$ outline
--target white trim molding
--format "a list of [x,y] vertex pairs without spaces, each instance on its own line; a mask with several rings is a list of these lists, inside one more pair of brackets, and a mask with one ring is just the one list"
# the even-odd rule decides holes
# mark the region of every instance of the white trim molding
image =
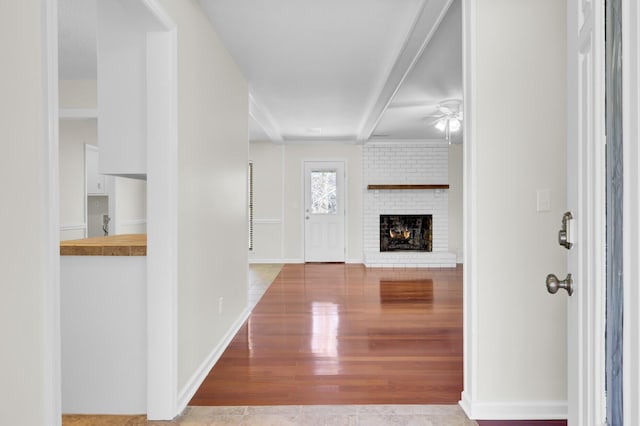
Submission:
[[[266,259],[254,258],[256,259],[249,258],[249,264],[303,264],[306,262],[302,259],[283,258],[275,259],[277,258]],[[346,259],[345,262],[347,264],[364,264],[363,259],[356,258],[354,259]]]
[[281,259],[255,259],[249,258],[249,264],[281,264],[288,263]]
[[224,336],[200,365],[195,372],[180,391],[178,395],[178,414],[184,410],[215,364],[220,358],[236,334],[240,329],[251,313],[251,309],[247,307],[232,325]]
[[87,227],[87,223],[78,223],[76,224],[64,224],[60,225],[59,230],[62,231],[84,230],[86,231]]
[[59,118],[65,120],[74,120],[97,119],[98,117],[98,113],[96,108],[61,108],[59,111]]
[[567,418],[568,408],[567,401],[477,401],[470,400],[465,392],[462,393],[462,399],[459,403],[469,418],[477,420],[562,420]]
[[409,145],[423,145],[441,147],[448,147],[449,145],[447,141],[442,139],[407,139],[405,140],[371,140],[364,143],[367,145],[393,147],[398,144]]
[[464,256],[463,283],[463,337],[464,381],[461,406],[469,417],[473,419],[470,402],[478,393],[478,311],[477,307],[478,295],[477,269],[476,261],[478,253],[477,240],[478,219],[477,206],[477,168],[476,161],[477,157],[475,139],[475,129],[476,53],[476,2],[472,0],[462,0],[463,26],[463,104],[464,112],[463,130],[465,137],[465,142],[463,146],[463,252]]
[[265,132],[272,142],[277,143],[283,143],[283,138],[273,118],[268,111],[257,99],[255,93],[250,92],[249,97],[249,115],[262,129]]
[[345,135],[338,135],[329,137],[327,136],[319,138],[311,136],[309,137],[302,137],[297,135],[293,135],[285,136],[282,142],[283,145],[322,145],[328,143],[351,145],[357,145],[358,143],[354,135],[343,134]]
[[278,218],[274,219],[254,219],[253,222],[254,225],[267,224],[281,224],[282,222],[282,220]]
[[136,219],[126,220],[120,221],[118,225],[121,227],[123,226],[142,225],[147,223],[147,219],[145,218],[138,218],[140,219]]
[[249,258],[249,264],[301,264],[305,263],[303,259],[253,259]]
[[42,186],[43,205],[47,207],[41,212],[41,225],[45,234],[45,238],[41,253],[43,276],[42,282],[43,290],[44,320],[43,358],[42,371],[44,382],[42,392],[44,405],[43,410],[43,418],[46,423],[54,426],[61,425],[61,346],[60,295],[59,216],[60,191],[59,186],[59,141],[58,50],[58,0],[40,0],[42,49],[41,53],[42,65],[41,69],[43,94],[42,110],[42,150],[41,163],[46,182]]
[[163,31],[147,32],[147,135],[148,139],[147,160],[147,229],[148,233],[147,282],[154,284],[147,287],[147,419],[152,420],[170,420],[180,413],[177,402],[178,388],[177,380],[178,374],[178,225],[178,167],[177,162],[178,140],[177,85],[177,29],[175,24],[157,0],[143,0],[144,5],[163,26]]

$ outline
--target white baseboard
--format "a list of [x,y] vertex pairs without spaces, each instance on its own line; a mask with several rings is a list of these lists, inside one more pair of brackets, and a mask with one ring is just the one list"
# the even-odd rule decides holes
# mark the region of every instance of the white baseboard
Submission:
[[283,259],[253,259],[249,258],[249,264],[281,264],[285,263]]
[[118,225],[123,226],[142,225],[142,224],[146,225],[147,223],[147,219],[145,218],[142,218],[138,219],[122,220],[118,221]]
[[461,399],[458,403],[465,413],[470,419],[474,419],[471,415],[471,403],[468,396],[468,393],[467,393],[463,391],[461,395]]
[[305,263],[303,259],[257,259],[250,258],[249,260],[249,264],[300,264]]
[[567,401],[493,401],[489,402],[483,401],[472,401],[464,391],[459,404],[470,419],[477,420],[557,420],[567,419],[568,411],[568,405]]
[[254,219],[253,221],[254,225],[267,224],[281,224],[282,222],[283,221],[279,218],[274,218],[276,219]]
[[65,231],[82,230],[86,230],[87,226],[87,224],[83,222],[84,223],[70,224],[64,224],[60,225],[60,231]]
[[220,343],[215,347],[188,381],[178,395],[178,413],[182,412],[203,382],[212,368],[219,359],[235,335],[250,315],[252,309],[246,308],[232,325]]
[[[303,259],[257,259],[259,258],[254,259],[250,258],[249,260],[249,264],[300,264],[305,263]],[[346,259],[345,264],[362,264],[364,263],[363,259],[359,258],[353,259]]]

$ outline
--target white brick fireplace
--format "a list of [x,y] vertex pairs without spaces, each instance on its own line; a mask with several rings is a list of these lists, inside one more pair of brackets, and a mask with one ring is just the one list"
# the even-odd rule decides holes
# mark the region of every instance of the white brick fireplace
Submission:
[[[435,185],[448,184],[448,145],[444,142],[436,142],[397,142],[374,142],[366,144],[363,149],[363,212],[363,244],[365,265],[369,267],[456,267],[456,254],[448,252],[448,189],[368,189],[368,185]],[[431,252],[414,251],[380,251],[380,215],[412,215],[417,214],[432,215],[433,231]]]

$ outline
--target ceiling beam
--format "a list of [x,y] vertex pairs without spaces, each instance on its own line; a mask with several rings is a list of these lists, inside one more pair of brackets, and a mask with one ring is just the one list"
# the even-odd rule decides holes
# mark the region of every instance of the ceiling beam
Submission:
[[255,95],[250,92],[249,97],[249,114],[253,119],[262,129],[272,142],[277,143],[283,143],[283,138],[273,119],[266,109],[257,101]]
[[453,0],[426,0],[415,19],[411,30],[408,34],[401,50],[376,100],[371,107],[362,124],[358,136],[358,141],[362,143],[368,140],[371,136],[396,93],[422,54],[449,8]]

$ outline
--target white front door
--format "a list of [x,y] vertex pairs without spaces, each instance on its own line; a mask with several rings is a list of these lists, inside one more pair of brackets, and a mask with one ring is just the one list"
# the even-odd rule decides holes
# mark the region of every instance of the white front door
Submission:
[[345,185],[344,162],[312,161],[304,163],[305,199],[304,221],[305,225],[305,262],[345,262]]
[[570,426],[604,425],[606,414],[604,398],[604,304],[605,274],[605,152],[604,19],[604,0],[568,0],[568,108],[567,207],[573,216],[569,238],[574,244],[568,251],[568,272],[572,274],[574,290],[573,295],[568,298],[568,418]]

